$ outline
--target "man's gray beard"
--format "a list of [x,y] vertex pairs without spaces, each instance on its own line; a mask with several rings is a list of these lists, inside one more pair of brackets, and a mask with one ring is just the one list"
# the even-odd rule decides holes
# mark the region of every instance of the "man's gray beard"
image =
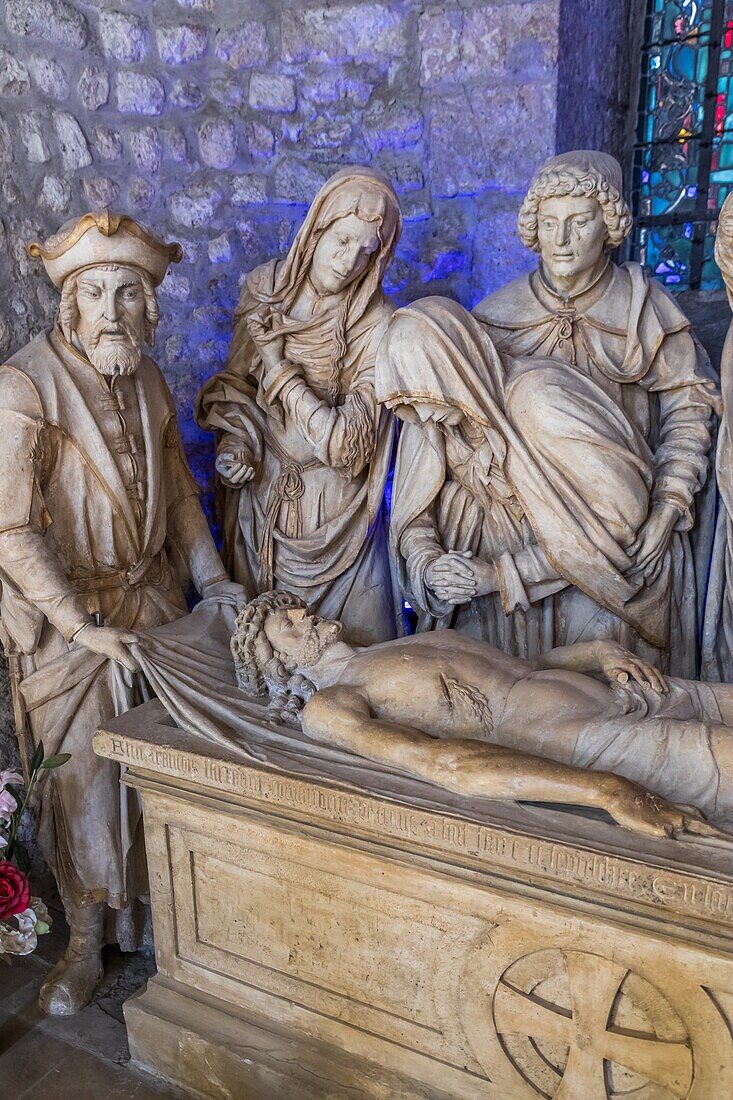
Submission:
[[88,358],[97,371],[106,376],[134,374],[140,363],[142,356],[141,345],[135,345],[130,338],[128,342],[116,342],[110,345],[106,341],[102,341],[87,352]]

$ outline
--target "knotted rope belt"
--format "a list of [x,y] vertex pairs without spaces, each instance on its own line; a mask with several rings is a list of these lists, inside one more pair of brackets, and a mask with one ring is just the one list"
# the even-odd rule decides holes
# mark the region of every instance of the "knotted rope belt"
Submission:
[[280,464],[280,472],[270,489],[265,510],[264,528],[259,554],[260,571],[259,576],[259,590],[263,592],[272,590],[274,582],[274,546],[273,533],[283,504],[287,505],[283,529],[288,538],[297,538],[302,537],[302,511],[301,500],[305,492],[305,486],[302,475],[306,470],[315,469],[323,464],[316,460],[306,463],[298,462],[285,452],[271,437],[267,443]]

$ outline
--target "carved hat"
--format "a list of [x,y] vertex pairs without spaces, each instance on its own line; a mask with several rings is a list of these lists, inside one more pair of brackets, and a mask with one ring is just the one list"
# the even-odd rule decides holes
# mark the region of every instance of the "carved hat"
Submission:
[[146,272],[157,286],[163,279],[170,263],[179,263],[183,255],[181,246],[176,243],[167,244],[160,240],[129,216],[116,214],[106,211],[89,213],[65,223],[56,234],[48,238],[45,243],[33,242],[26,245],[29,256],[42,260],[49,276],[56,287],[60,288],[68,276],[81,270],[95,265],[112,263],[139,268]]

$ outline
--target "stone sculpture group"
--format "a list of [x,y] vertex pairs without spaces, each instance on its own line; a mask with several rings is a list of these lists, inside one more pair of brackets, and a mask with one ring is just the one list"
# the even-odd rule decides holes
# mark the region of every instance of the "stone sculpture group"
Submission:
[[[368,167],[342,169],[318,193],[288,254],[247,274],[236,311],[229,362],[202,389],[195,408],[198,425],[215,433],[224,550],[219,558],[183,454],[172,397],[144,345],[152,346],[158,314],[156,287],[181,253],[126,216],[88,213],[30,247],[61,294],[57,322],[0,367],[0,617],[11,665],[20,747],[37,739],[74,757],[43,789],[38,834],[58,883],[72,932],[68,954],[43,987],[40,1003],[50,1013],[72,1013],[89,1000],[100,977],[105,909],[117,916],[113,938],[134,942],[136,900],[147,893],[137,804],[111,761],[94,757],[90,738],[100,724],[143,701],[151,691],[132,650],[142,633],[187,616],[186,586],[241,610],[231,647],[241,688],[251,696],[270,695],[269,718],[301,718],[307,735],[475,797],[561,802],[604,809],[622,825],[650,835],[720,835],[713,823],[733,819],[733,687],[696,681],[701,669],[713,680],[733,681],[733,458],[730,441],[732,339],[724,350],[722,397],[706,356],[674,300],[635,263],[617,265],[610,257],[632,228],[618,163],[604,153],[577,151],[548,160],[532,182],[518,217],[522,241],[540,255],[539,267],[482,301],[471,314],[448,298],[426,298],[394,312],[381,288],[401,232],[400,204],[388,180]],[[717,261],[733,288],[733,206],[720,220]],[[699,519],[701,495],[718,491],[717,532]],[[404,603],[417,616],[417,634],[405,638]],[[385,490],[398,435],[389,514]],[[711,453],[718,415],[717,463]]]

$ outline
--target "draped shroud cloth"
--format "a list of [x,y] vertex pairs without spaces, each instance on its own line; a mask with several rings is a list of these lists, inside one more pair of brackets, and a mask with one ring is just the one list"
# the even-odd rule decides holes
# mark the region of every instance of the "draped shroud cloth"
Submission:
[[[509,360],[499,355],[485,327],[459,305],[443,298],[426,298],[395,312],[378,357],[376,378],[377,398],[392,407],[408,406],[397,455],[390,536],[400,587],[418,614],[419,629],[450,626],[481,637],[505,651],[527,655],[578,639],[532,638],[526,623],[536,607],[571,586],[631,629],[649,646],[663,651],[670,645],[672,566],[670,559],[654,585],[640,589],[625,576],[633,563],[625,551],[648,512],[654,481],[654,457],[641,431],[595,380],[546,355]],[[424,583],[427,565],[449,549],[468,550],[496,566],[499,596],[480,597],[456,609],[437,599]],[[421,422],[409,411],[422,401],[456,409],[464,415],[460,426]],[[520,615],[526,631],[509,633],[505,625]]]
[[[201,427],[216,432],[218,453],[237,452],[255,470],[254,477],[239,490],[222,486],[219,493],[226,568],[251,594],[275,587],[298,594],[316,613],[343,621],[349,639],[361,645],[395,636],[384,496],[394,437],[394,418],[378,404],[374,394],[374,361],[392,309],[384,297],[380,285],[402,229],[398,201],[388,181],[369,168],[353,168],[337,172],[318,193],[285,260],[264,263],[246,277],[235,315],[235,327],[228,365],[205,384],[197,399],[196,420]],[[332,302],[304,321],[290,315],[322,231],[350,213],[376,225],[380,243],[363,274]],[[264,377],[261,360],[247,327],[248,318],[267,307],[278,316],[284,335],[284,359],[274,377]]]

